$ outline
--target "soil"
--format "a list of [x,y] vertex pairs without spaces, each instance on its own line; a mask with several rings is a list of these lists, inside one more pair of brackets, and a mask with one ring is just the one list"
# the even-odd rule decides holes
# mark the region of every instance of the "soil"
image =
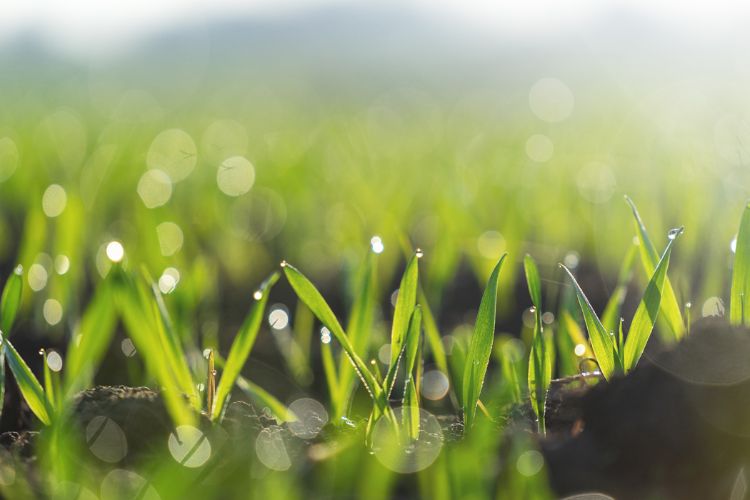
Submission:
[[629,374],[552,402],[553,410],[548,418],[553,432],[541,443],[553,489],[561,496],[590,492],[604,493],[619,499],[729,499],[745,464],[750,463],[750,332],[713,319],[695,325],[689,337],[671,350],[646,358]]

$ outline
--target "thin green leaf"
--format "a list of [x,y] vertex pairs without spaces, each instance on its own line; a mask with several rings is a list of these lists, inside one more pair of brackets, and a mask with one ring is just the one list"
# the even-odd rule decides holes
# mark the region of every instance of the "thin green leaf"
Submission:
[[527,254],[524,259],[524,267],[529,293],[533,304],[537,311],[541,313],[541,303],[542,299],[541,290],[541,282],[538,269],[533,258]]
[[84,313],[79,327],[72,337],[68,349],[65,362],[64,385],[66,394],[70,395],[88,386],[93,378],[95,369],[99,366],[106,351],[109,346],[115,330],[116,314],[113,302],[113,295],[109,281],[106,281],[97,288],[94,297]]
[[212,421],[217,421],[222,413],[228,396],[249,356],[258,334],[263,318],[270,291],[273,286],[278,280],[280,276],[278,272],[274,272],[266,279],[255,293],[253,303],[231,346],[216,392],[214,403],[210,409],[210,416]]
[[621,309],[627,294],[628,285],[632,277],[632,270],[638,246],[632,244],[628,250],[620,268],[616,287],[611,296],[602,314],[601,320],[603,325],[608,332],[616,331],[620,319]]
[[544,336],[542,323],[541,282],[536,264],[530,255],[525,255],[524,266],[529,291],[534,307],[535,323],[533,333],[528,370],[528,379],[529,395],[532,407],[537,417],[539,433],[546,434],[545,413],[547,394],[551,380],[552,369],[546,341]]
[[[625,200],[629,205],[632,211],[634,217],[637,236],[639,241],[641,260],[647,276],[652,276],[659,261],[659,255],[655,247],[649,237],[644,224],[640,216],[634,203],[629,197],[625,196]],[[675,339],[679,339],[684,335],[685,327],[680,307],[670,280],[667,277],[664,287],[664,296],[661,307],[663,317],[666,321]]]
[[449,372],[447,357],[441,335],[435,318],[422,287],[420,286],[418,299],[418,303],[422,308],[423,323],[426,340],[435,363],[438,369],[447,375]]
[[315,286],[298,270],[293,266],[285,262],[282,265],[287,279],[297,295],[329,330],[340,344],[369,393],[378,406],[384,407],[387,403],[382,396],[381,388],[368,368],[355,351],[350,341],[330,307]]
[[483,294],[465,362],[462,388],[462,407],[464,415],[464,427],[466,432],[470,429],[475,419],[477,403],[480,396],[491,354],[494,339],[497,304],[498,281],[501,268],[507,254],[503,254],[499,260],[491,274]]
[[149,307],[149,303],[154,304],[148,291],[142,281],[135,281],[118,266],[113,269],[115,289],[115,302],[128,334],[135,344],[138,352],[142,355],[149,373],[154,376],[163,388],[162,394],[165,400],[165,404],[174,422],[179,425],[183,424],[194,425],[196,415],[193,407],[186,402],[184,396],[176,380],[167,354],[163,346],[162,333],[156,324],[157,318],[154,314],[153,307]]
[[585,322],[589,335],[591,346],[601,372],[605,379],[609,380],[617,374],[622,373],[622,366],[617,356],[612,336],[606,331],[580,286],[568,268],[561,264],[559,265],[568,275],[573,283],[581,311],[584,317]]
[[23,268],[19,265],[14,270],[6,282],[0,300],[0,331],[4,332],[9,336],[13,326],[21,303],[23,287]]
[[[377,302],[377,254],[369,251],[357,283],[357,293],[352,307],[347,329],[354,350],[361,358],[366,359],[370,343],[372,328]],[[338,389],[334,404],[334,420],[339,422],[344,415],[355,386],[355,372],[347,357],[343,354],[339,359],[338,374]],[[335,370],[331,370],[334,375]]]
[[663,255],[656,268],[647,286],[642,299],[635,313],[624,344],[623,367],[626,373],[635,367],[640,358],[653,330],[663,299],[666,281],[666,276],[673,244],[682,232],[683,228],[670,231],[669,241]]
[[741,219],[736,241],[735,255],[733,268],[730,301],[730,322],[737,325],[742,324],[746,325],[750,324],[750,201],[745,207]]
[[5,357],[22,395],[31,410],[43,424],[48,425],[52,424],[52,409],[41,385],[28,366],[18,353],[11,343],[0,333],[0,339],[5,347]]
[[392,325],[391,338],[391,365],[394,365],[398,360],[409,325],[410,320],[416,304],[418,285],[418,264],[419,258],[417,253],[411,257],[406,267],[399,286]]

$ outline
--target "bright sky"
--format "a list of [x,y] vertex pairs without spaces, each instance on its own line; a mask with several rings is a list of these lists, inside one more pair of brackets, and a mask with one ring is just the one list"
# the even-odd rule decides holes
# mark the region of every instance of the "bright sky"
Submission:
[[[3,0],[0,4],[0,44],[21,33],[33,33],[63,52],[84,54],[91,51],[117,47],[163,29],[192,22],[202,22],[242,15],[259,16],[282,15],[316,7],[346,4],[345,0],[61,0]],[[691,34],[715,36],[750,25],[750,2],[731,0],[695,0],[683,1],[661,0],[474,0],[388,0],[393,5],[405,5],[473,27],[504,34],[532,36],[577,26],[607,12],[627,12],[645,17]],[[383,5],[384,1],[352,0],[349,5]]]

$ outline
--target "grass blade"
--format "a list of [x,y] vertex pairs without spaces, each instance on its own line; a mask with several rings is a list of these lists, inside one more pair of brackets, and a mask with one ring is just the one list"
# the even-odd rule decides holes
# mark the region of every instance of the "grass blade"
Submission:
[[[9,336],[12,330],[22,300],[23,290],[23,267],[19,265],[15,268],[13,272],[6,282],[0,300],[0,332],[4,332]],[[0,342],[0,416],[4,407],[5,393],[5,366],[4,345]]]
[[50,425],[52,421],[51,417],[52,413],[52,409],[40,383],[28,366],[8,340],[0,333],[0,338],[5,348],[5,355],[9,367],[17,383],[23,397],[34,414],[46,425]]
[[93,299],[84,314],[78,330],[71,339],[66,357],[64,380],[65,394],[70,395],[88,386],[93,378],[95,370],[99,365],[110,343],[115,330],[116,314],[113,304],[113,295],[109,282],[105,281],[98,288]]
[[[376,307],[377,295],[377,255],[373,252],[368,252],[357,289],[357,294],[352,308],[347,328],[354,350],[361,358],[366,359],[371,337],[372,327]],[[340,356],[338,371],[338,388],[334,403],[334,418],[337,422],[344,416],[351,396],[355,387],[355,371],[346,356]],[[330,353],[330,344],[322,348]],[[333,375],[337,372],[330,370]]]
[[[634,217],[637,236],[639,241],[641,260],[647,276],[652,276],[659,261],[659,255],[655,247],[649,237],[644,224],[633,201],[627,195],[625,199],[632,211]],[[661,303],[661,309],[662,315],[674,336],[675,339],[679,339],[684,335],[685,327],[680,307],[670,280],[666,278],[664,289],[664,298]]]
[[391,366],[394,366],[398,360],[416,303],[418,287],[418,267],[419,253],[415,253],[409,261],[402,277],[398,291],[392,326],[391,337]]
[[273,272],[261,285],[254,295],[254,302],[232,344],[217,387],[214,402],[210,409],[210,417],[212,421],[217,421],[222,413],[228,396],[249,356],[258,334],[263,318],[270,291],[273,286],[278,280],[280,276],[278,272]]
[[467,432],[471,427],[475,418],[477,403],[479,399],[490,358],[494,339],[497,303],[498,280],[500,271],[507,254],[503,254],[491,274],[483,294],[479,308],[473,333],[465,361],[461,395],[462,399],[462,408],[464,416],[464,431]]
[[371,372],[355,351],[348,337],[330,307],[315,286],[298,270],[293,266],[285,262],[281,264],[287,279],[297,295],[324,325],[328,328],[339,343],[371,396],[377,405],[383,408],[386,404],[380,386]]
[[746,325],[750,323],[750,202],[745,207],[741,219],[736,244],[730,298],[730,322],[737,325],[742,324]]
[[627,294],[628,285],[632,277],[632,270],[638,246],[632,244],[628,250],[619,271],[618,276],[617,284],[602,314],[601,320],[603,325],[608,332],[612,332],[617,330],[621,313],[621,309]]
[[528,369],[528,383],[531,405],[537,417],[538,427],[540,434],[546,434],[545,413],[547,394],[551,381],[552,367],[549,361],[550,354],[544,335],[541,316],[542,315],[541,282],[536,264],[530,255],[526,255],[524,262],[524,267],[529,291],[534,307],[535,322]]
[[420,351],[421,337],[422,313],[419,304],[415,308],[411,318],[407,335],[405,340],[406,344],[404,368],[406,376],[405,380],[403,400],[402,404],[403,408],[403,420],[411,438],[416,440],[419,435],[419,423],[420,419],[419,410],[419,401],[418,394],[415,382],[415,365],[418,360],[418,352]]
[[634,316],[624,344],[623,367],[626,373],[635,367],[641,356],[651,334],[659,312],[663,298],[668,267],[673,244],[682,232],[684,228],[670,231],[668,244],[649,282]]
[[601,372],[605,379],[609,380],[616,375],[622,373],[623,369],[615,348],[612,337],[605,329],[583,291],[573,275],[568,268],[561,264],[559,265],[569,276],[574,286],[579,304],[589,335],[591,346]]
[[0,300],[0,330],[7,335],[9,335],[15,321],[22,297],[23,285],[23,277],[22,279],[23,269],[21,266],[17,266],[6,282]]

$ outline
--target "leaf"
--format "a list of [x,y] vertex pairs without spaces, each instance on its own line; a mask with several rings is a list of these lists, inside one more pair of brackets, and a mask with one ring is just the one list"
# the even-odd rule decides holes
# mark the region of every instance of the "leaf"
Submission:
[[270,291],[279,278],[279,272],[274,272],[264,281],[254,295],[254,301],[248,314],[233,341],[217,387],[214,403],[210,409],[210,416],[212,421],[217,421],[223,412],[226,401],[239,375],[249,356],[258,334],[263,318]]
[[[357,293],[352,307],[347,329],[354,350],[361,358],[366,358],[370,343],[373,321],[375,313],[377,300],[377,254],[369,252],[367,256],[358,281]],[[338,373],[338,391],[334,401],[334,413],[335,421],[340,421],[349,405],[348,403],[355,387],[355,371],[346,356],[342,355],[339,360]],[[330,369],[331,373],[335,375],[335,370]],[[330,351],[330,345],[327,349]]]
[[0,300],[0,332],[3,332],[6,336],[10,335],[13,326],[21,303],[23,287],[23,268],[19,265],[14,270],[6,282]]
[[51,425],[51,421],[52,410],[41,385],[28,366],[4,335],[0,339],[5,347],[5,357],[22,395],[31,410],[44,425]]
[[750,201],[745,207],[741,219],[736,242],[735,255],[733,268],[730,298],[730,320],[732,324],[738,325],[742,324],[746,325],[750,324]]
[[447,375],[449,371],[448,363],[442,337],[438,328],[437,322],[431,309],[424,291],[420,286],[418,302],[422,309],[423,322],[424,330],[427,342],[437,368],[442,372]]
[[638,246],[632,244],[628,250],[620,268],[616,287],[611,296],[602,314],[601,320],[603,325],[608,332],[612,332],[617,329],[620,317],[622,304],[623,304],[627,294],[628,285],[632,277],[632,270]]
[[536,264],[530,255],[525,255],[524,266],[530,296],[534,305],[535,322],[528,369],[528,377],[529,395],[532,407],[538,419],[539,432],[544,435],[546,431],[545,418],[545,413],[547,393],[551,380],[552,369],[551,362],[551,354],[544,336],[542,323],[541,282]]
[[99,366],[110,343],[115,330],[116,318],[116,313],[113,303],[113,295],[110,282],[106,280],[96,290],[94,297],[84,313],[79,327],[71,339],[66,357],[64,377],[65,394],[70,395],[87,387],[93,378],[95,369]]
[[623,371],[619,359],[616,355],[614,343],[610,334],[606,331],[580,286],[568,268],[561,264],[559,265],[568,275],[573,283],[581,311],[584,317],[585,323],[587,328],[592,349],[602,374],[608,380]]
[[[637,236],[640,250],[641,260],[647,276],[652,276],[659,260],[659,256],[655,247],[649,238],[644,224],[640,216],[634,203],[629,197],[625,196],[625,199],[631,208],[634,217]],[[680,307],[670,280],[666,278],[661,309],[663,317],[666,321],[675,339],[679,339],[684,335],[685,327]]]
[[480,396],[493,346],[496,317],[498,284],[499,273],[507,254],[503,254],[499,260],[491,274],[483,294],[479,308],[465,363],[462,387],[462,407],[464,415],[464,426],[465,432],[471,428],[476,414],[476,407]]
[[530,296],[533,304],[537,311],[541,311],[541,282],[538,269],[532,257],[527,254],[524,259],[524,268]]
[[157,316],[154,315],[153,300],[143,282],[134,280],[131,276],[124,272],[119,265],[112,269],[115,303],[123,322],[126,330],[142,356],[149,372],[163,388],[162,393],[168,411],[174,422],[179,425],[185,424],[194,425],[196,415],[193,407],[186,401],[175,377],[168,354],[163,346],[162,332],[157,324]]
[[624,344],[623,367],[626,373],[635,367],[643,352],[653,330],[662,302],[665,288],[666,276],[673,244],[682,232],[683,228],[676,230],[670,231],[669,241],[663,255],[656,268],[647,286],[642,299],[634,315]]
[[297,295],[315,315],[331,332],[342,347],[370,395],[378,406],[382,407],[386,405],[380,386],[368,368],[355,351],[350,341],[330,307],[315,286],[298,270],[293,266],[285,262],[282,265],[287,279]]
[[392,326],[391,337],[391,365],[393,366],[398,360],[409,325],[410,319],[414,310],[416,303],[418,287],[418,254],[414,254],[409,261],[402,277],[398,291]]

